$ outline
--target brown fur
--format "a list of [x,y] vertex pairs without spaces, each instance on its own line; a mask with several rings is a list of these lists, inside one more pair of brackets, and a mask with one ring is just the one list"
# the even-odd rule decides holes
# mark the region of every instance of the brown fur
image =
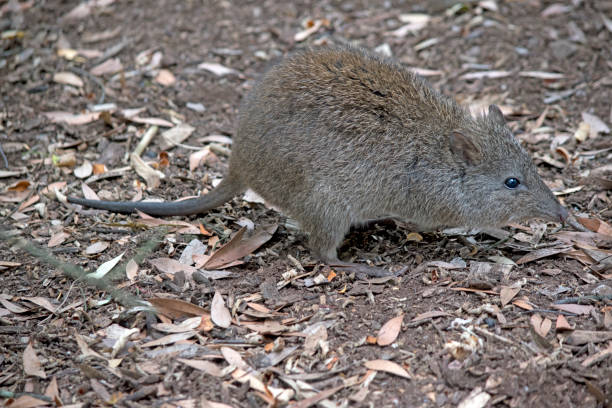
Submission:
[[[311,247],[325,261],[336,261],[336,249],[351,226],[367,220],[389,216],[399,217],[427,229],[449,226],[491,227],[533,218],[563,221],[568,214],[540,178],[529,156],[509,130],[498,107],[491,106],[487,116],[474,118],[453,100],[437,92],[422,79],[395,62],[351,48],[324,48],[301,51],[289,57],[266,73],[245,99],[241,108],[228,175],[217,188],[206,196],[181,203],[154,203],[146,207],[145,203],[110,203],[69,199],[92,207],[124,212],[137,208],[156,215],[182,215],[207,211],[249,188],[300,222],[302,229],[310,235]],[[522,183],[515,191],[505,188],[504,181],[510,177],[517,177]]]

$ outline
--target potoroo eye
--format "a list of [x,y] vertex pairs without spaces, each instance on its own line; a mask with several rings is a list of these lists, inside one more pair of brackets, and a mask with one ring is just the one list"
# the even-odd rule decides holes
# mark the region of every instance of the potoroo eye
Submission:
[[515,189],[520,185],[520,181],[516,178],[514,177],[510,177],[505,180],[504,184],[507,188],[511,189]]

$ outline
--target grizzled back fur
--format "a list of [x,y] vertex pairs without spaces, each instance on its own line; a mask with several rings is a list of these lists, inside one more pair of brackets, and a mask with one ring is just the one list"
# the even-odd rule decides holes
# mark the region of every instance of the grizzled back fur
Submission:
[[[298,220],[311,237],[312,245],[324,259],[335,259],[337,246],[352,224],[385,216],[397,216],[428,229],[446,226],[498,226],[535,217],[558,220],[566,214],[554,196],[541,180],[529,156],[509,130],[498,107],[491,106],[486,116],[474,118],[452,99],[437,92],[424,80],[393,61],[352,48],[322,48],[297,52],[267,72],[245,100],[241,109],[227,182],[251,188],[270,202]],[[508,188],[510,178],[520,182],[516,188]]]

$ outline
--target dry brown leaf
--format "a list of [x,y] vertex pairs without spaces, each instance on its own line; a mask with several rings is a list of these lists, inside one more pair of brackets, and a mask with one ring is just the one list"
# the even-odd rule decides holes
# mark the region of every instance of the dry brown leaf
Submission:
[[30,188],[31,184],[28,180],[20,180],[16,182],[7,187],[7,191],[22,192],[27,190]]
[[253,252],[272,237],[277,228],[276,224],[264,227],[257,231],[250,237],[242,239],[243,235],[246,230],[244,227],[237,232],[233,238],[229,242],[214,253],[203,267],[206,269],[217,269],[226,267],[231,263]]
[[18,208],[18,211],[22,211],[29,207],[40,200],[40,196],[38,194],[34,194],[29,198],[22,202]]
[[610,340],[612,340],[612,331],[595,331],[579,330],[575,330],[566,338],[565,343],[571,345],[578,346],[583,345],[589,343],[598,343]]
[[162,150],[166,150],[182,142],[186,139],[194,132],[195,128],[186,123],[182,123],[161,133],[161,140],[159,144]]
[[289,408],[308,408],[314,406],[321,401],[326,399],[333,395],[344,388],[344,384],[336,387],[326,390],[321,391],[313,396],[304,399],[291,404]]
[[50,382],[45,391],[44,395],[55,400],[56,401],[61,401],[59,390],[56,377],[54,376],[53,376]]
[[230,364],[238,368],[247,372],[252,371],[251,367],[243,360],[242,356],[238,352],[231,348],[227,347],[221,347],[221,352],[226,361]]
[[157,258],[149,260],[150,264],[157,268],[160,272],[173,275],[179,272],[185,272],[187,276],[191,276],[197,269],[192,266],[185,264],[173,259],[169,258]]
[[85,33],[80,39],[85,43],[90,43],[102,41],[111,39],[117,36],[121,33],[121,26],[117,26],[117,27],[99,32],[93,33]]
[[61,231],[51,236],[51,237],[48,242],[47,247],[51,248],[56,247],[62,244],[62,243],[71,235],[63,231]]
[[585,314],[589,314],[594,307],[589,305],[569,304],[555,304],[551,306],[553,309],[560,310],[579,315]]
[[132,282],[134,282],[136,277],[138,273],[138,264],[133,260],[135,259],[130,259],[127,264],[126,267],[126,275],[128,279]]
[[377,342],[379,346],[387,346],[395,341],[399,333],[402,328],[402,323],[404,320],[404,315],[402,314],[391,319],[381,327],[379,331],[378,330]]
[[500,290],[500,297],[502,308],[506,305],[519,293],[520,289],[521,288],[516,288],[504,286],[502,286]]
[[105,358],[95,351],[91,349],[87,343],[80,334],[79,334],[75,332],[73,335],[79,347],[80,351],[84,357],[94,357],[103,360],[105,360]]
[[93,0],[81,3],[75,7],[61,18],[63,20],[75,20],[82,19],[90,15],[94,8],[101,8],[106,7],[110,5],[116,1],[114,0]]
[[71,72],[58,72],[53,75],[53,81],[57,83],[74,86],[81,88],[84,84],[83,80],[78,76]]
[[95,76],[101,76],[109,74],[114,74],[123,70],[123,66],[119,58],[111,58],[94,67],[90,71],[90,73]]
[[93,167],[92,163],[88,160],[85,160],[81,165],[81,166],[76,167],[73,172],[74,172],[75,177],[82,179],[89,177],[93,172]]
[[229,309],[226,306],[223,297],[217,290],[213,297],[211,305],[211,318],[214,323],[218,326],[224,328],[228,328],[231,324],[231,317]]
[[535,314],[531,316],[530,321],[531,325],[538,335],[545,338],[552,326],[552,321],[547,318],[542,318],[539,314]]
[[608,344],[608,347],[590,356],[584,360],[581,364],[584,367],[588,367],[600,361],[604,360],[609,357],[608,356],[612,355],[612,342]]
[[173,123],[161,118],[151,117],[146,117],[132,116],[126,118],[130,120],[131,121],[137,123],[152,125],[158,126],[161,127],[173,127],[174,125]]
[[557,331],[561,331],[572,330],[572,328],[567,320],[564,316],[560,314],[557,318],[555,327]]
[[603,133],[607,134],[610,133],[610,128],[598,117],[596,115],[590,114],[586,112],[582,112],[582,117],[583,121],[589,125],[589,138],[595,138],[599,133]]
[[595,218],[588,218],[580,217],[576,216],[575,218],[585,227],[590,230],[597,233],[609,236],[612,236],[612,227],[611,225],[599,219]]
[[571,6],[560,3],[554,3],[547,7],[541,12],[541,16],[544,17],[548,17],[566,13],[572,10]]
[[165,174],[159,171],[154,169],[148,165],[136,154],[132,153],[130,156],[130,161],[132,166],[138,175],[144,179],[147,185],[147,189],[152,190],[158,188],[161,182],[161,179],[165,179]]
[[573,248],[569,247],[554,247],[550,248],[543,248],[529,253],[525,255],[515,262],[518,265],[534,261],[543,258],[562,253],[570,251]]
[[203,163],[207,156],[211,154],[210,148],[211,147],[207,146],[203,149],[195,152],[189,155],[189,167],[190,171],[193,171]]
[[532,306],[526,301],[522,299],[518,299],[512,302],[512,304],[516,306],[525,310],[533,310],[533,306]]
[[90,245],[84,250],[87,255],[91,255],[98,254],[106,250],[110,245],[110,243],[106,241],[98,241]]
[[172,85],[176,83],[176,79],[173,73],[170,71],[166,69],[160,69],[156,77],[155,76],[155,81],[160,84],[167,87]]
[[394,362],[387,360],[371,360],[364,363],[365,367],[369,369],[378,371],[382,371],[396,375],[402,377],[409,379],[411,378],[408,372],[402,367],[398,364]]
[[310,36],[315,33],[320,29],[323,24],[323,20],[317,20],[313,22],[311,23],[313,24],[309,24],[309,27],[299,32],[294,35],[294,41],[299,42],[303,41]]
[[193,337],[198,333],[195,331],[188,331],[190,332],[175,333],[147,342],[141,345],[141,347],[145,348],[158,346],[163,345],[167,345],[176,343],[180,341],[184,341]]
[[564,75],[559,73],[539,71],[522,71],[517,74],[521,77],[538,78],[536,79],[553,80],[560,79],[564,78]]
[[82,125],[90,123],[99,119],[101,112],[91,112],[79,114],[73,114],[69,112],[57,111],[51,112],[43,112],[43,115],[49,119],[50,121],[55,123],[64,122],[70,125]]
[[273,314],[271,313],[273,313],[270,309],[263,305],[256,303],[252,302],[248,302],[247,305],[248,306],[253,309],[261,313]]
[[5,308],[11,312],[17,314],[25,313],[30,311],[30,309],[27,309],[20,306],[2,297],[0,297],[0,303]]
[[452,316],[450,313],[442,311],[428,311],[430,312],[425,312],[418,315],[414,317],[411,321],[414,322],[427,319],[439,317]]
[[99,163],[94,163],[93,166],[93,174],[96,175],[103,174],[107,172],[107,169],[105,164]]
[[48,311],[52,313],[55,313],[57,309],[57,306],[50,301],[49,299],[42,297],[36,296],[38,297],[22,297],[21,299],[31,302],[37,305],[42,307]]
[[459,77],[460,79],[469,80],[487,78],[491,79],[502,78],[510,76],[513,73],[510,71],[491,70],[487,71],[470,72],[465,74]]
[[212,401],[205,399],[201,399],[199,408],[234,408],[230,405],[226,404]]
[[23,395],[18,398],[10,401],[10,405],[6,405],[12,408],[27,408],[42,407],[49,406],[49,402],[27,395]]
[[202,360],[198,360],[178,358],[177,361],[178,361],[193,368],[215,377],[222,377],[223,375],[222,369],[218,365],[208,361]]
[[168,323],[161,322],[163,323],[154,324],[153,326],[156,330],[167,333],[182,333],[191,331],[196,329],[200,326],[201,322],[201,316],[196,316],[186,319],[178,324]]
[[241,322],[241,326],[243,326],[249,329],[257,332],[261,334],[278,334],[289,330],[290,328],[277,321],[273,320],[267,320],[263,322]]
[[155,306],[157,313],[165,315],[171,318],[180,318],[190,316],[210,316],[206,309],[188,302],[177,299],[161,298],[150,298],[146,300]]
[[47,378],[45,373],[42,368],[40,360],[37,355],[36,352],[31,343],[28,343],[24,351],[23,356],[23,366],[25,374],[31,376],[35,376],[43,379]]

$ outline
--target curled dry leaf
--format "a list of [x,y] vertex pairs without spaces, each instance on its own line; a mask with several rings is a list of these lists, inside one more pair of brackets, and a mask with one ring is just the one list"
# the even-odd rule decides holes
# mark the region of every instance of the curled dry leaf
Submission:
[[74,169],[74,173],[75,177],[82,179],[89,177],[93,172],[93,166],[91,162],[87,160],[85,160],[82,165],[77,167]]
[[84,84],[81,78],[75,74],[71,72],[58,72],[53,75],[53,81],[57,83],[78,87],[82,87]]
[[189,170],[193,172],[197,167],[199,167],[201,163],[203,163],[206,158],[210,153],[211,155],[210,147],[208,146],[207,145],[204,149],[200,150],[189,155]]
[[408,372],[402,367],[398,364],[394,362],[387,360],[371,360],[364,363],[365,367],[369,369],[378,371],[382,371],[399,376],[405,378],[409,379],[411,378]]
[[317,32],[321,27],[323,24],[323,20],[317,20],[313,22],[311,23],[313,24],[309,24],[309,27],[299,32],[294,35],[294,41],[299,42],[303,41],[313,34]]
[[225,305],[224,299],[220,293],[216,291],[213,297],[211,305],[211,318],[214,323],[218,326],[224,328],[228,328],[231,324],[231,315],[229,309]]
[[586,121],[585,123],[584,121],[580,123],[578,128],[574,134],[574,138],[579,142],[584,142],[587,138],[590,132],[590,126]]
[[377,337],[377,341],[378,345],[382,346],[386,346],[394,342],[397,338],[399,334],[403,320],[404,314],[393,318],[386,322],[380,329]]
[[145,181],[149,190],[159,187],[161,180],[165,178],[165,174],[148,166],[138,155],[132,153],[130,156],[131,164],[132,166],[139,176],[141,176]]
[[603,133],[607,134],[610,133],[610,128],[597,116],[586,112],[582,112],[582,117],[583,121],[589,125],[589,134],[590,138],[595,138],[599,133]]

